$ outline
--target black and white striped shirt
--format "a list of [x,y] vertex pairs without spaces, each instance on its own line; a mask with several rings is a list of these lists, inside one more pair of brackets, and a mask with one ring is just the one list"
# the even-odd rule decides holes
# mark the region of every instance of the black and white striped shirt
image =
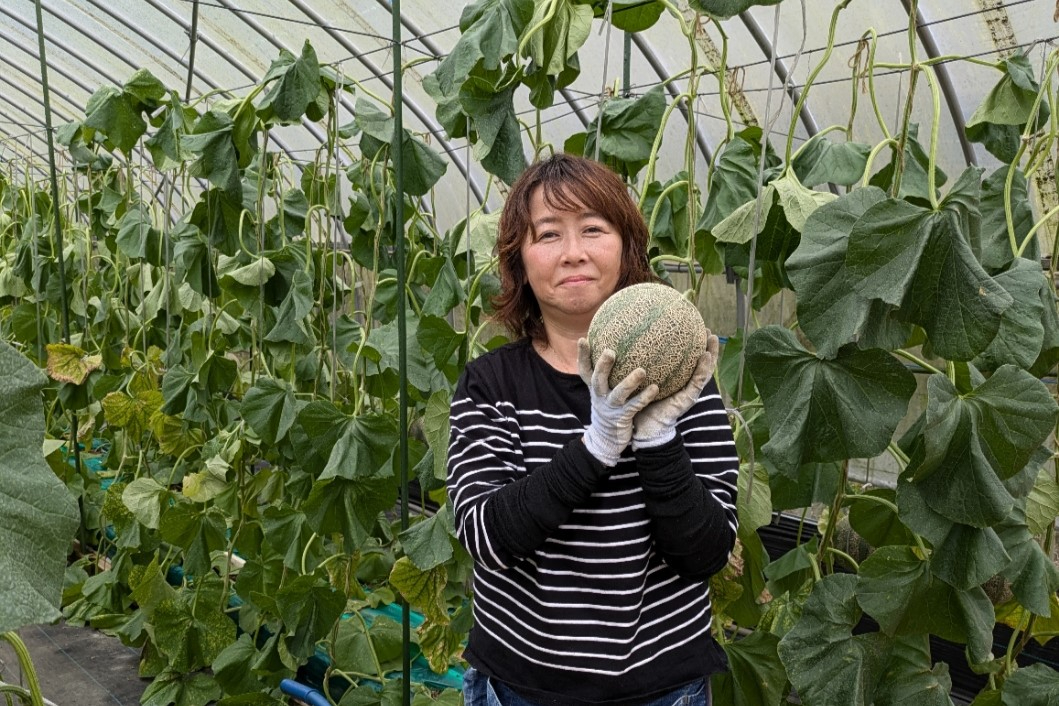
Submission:
[[550,368],[525,339],[490,352],[467,365],[453,398],[448,466],[450,495],[460,540],[474,558],[474,625],[464,657],[475,667],[541,704],[635,704],[725,668],[725,657],[710,635],[711,611],[707,579],[725,565],[736,536],[735,487],[739,463],[725,409],[712,379],[697,404],[679,421],[677,439],[654,449],[626,450],[615,468],[603,467],[585,448],[581,438],[590,421],[590,393],[579,377]]

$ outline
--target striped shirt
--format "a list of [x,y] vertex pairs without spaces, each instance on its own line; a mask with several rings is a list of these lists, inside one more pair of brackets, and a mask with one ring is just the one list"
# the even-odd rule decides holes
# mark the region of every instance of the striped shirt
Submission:
[[585,448],[581,438],[590,421],[590,393],[579,377],[550,368],[525,339],[494,350],[467,365],[453,398],[448,466],[450,495],[459,539],[474,558],[474,625],[464,657],[475,667],[539,703],[578,706],[582,704],[636,704],[725,668],[725,657],[710,635],[711,616],[708,577],[725,566],[736,535],[735,486],[739,463],[728,419],[714,381],[677,425],[677,439],[658,447],[625,452],[615,468],[604,467]]

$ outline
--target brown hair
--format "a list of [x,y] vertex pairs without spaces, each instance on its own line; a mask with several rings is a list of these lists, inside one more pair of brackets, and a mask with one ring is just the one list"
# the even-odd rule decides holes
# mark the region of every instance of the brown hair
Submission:
[[657,280],[648,263],[649,232],[646,223],[622,180],[612,171],[598,162],[568,154],[560,153],[532,165],[522,173],[513,185],[502,211],[497,242],[501,291],[492,301],[495,310],[493,318],[508,329],[516,338],[527,336],[535,340],[544,340],[546,336],[538,303],[528,283],[521,255],[523,240],[533,231],[530,216],[530,201],[537,188],[543,188],[544,201],[553,209],[573,210],[582,206],[597,213],[615,226],[622,239],[622,254],[621,271],[616,290],[635,284]]

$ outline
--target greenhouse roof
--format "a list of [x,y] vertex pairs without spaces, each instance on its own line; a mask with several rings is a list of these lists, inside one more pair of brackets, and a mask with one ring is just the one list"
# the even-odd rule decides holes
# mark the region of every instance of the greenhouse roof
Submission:
[[[323,64],[332,64],[362,91],[388,100],[393,93],[391,0],[40,0],[54,125],[83,118],[88,100],[101,85],[122,85],[137,69],[147,69],[169,88],[192,99],[244,94],[261,80],[282,49],[297,54],[308,40]],[[728,37],[728,80],[735,85],[733,108],[737,123],[761,123],[767,115],[777,140],[786,137],[800,88],[821,59],[828,42],[830,3],[790,0],[774,7],[753,6],[720,24]],[[597,20],[580,55],[581,74],[541,115],[543,137],[559,140],[589,124],[601,102],[616,89],[636,95],[671,78],[688,66],[689,47],[672,17],[663,18],[625,43],[622,33]],[[920,2],[918,10],[917,59],[976,56],[992,63],[1015,52],[1026,52],[1038,72],[1048,44],[1059,36],[1052,4],[1041,0],[978,0],[974,3]],[[436,200],[463,204],[467,189],[477,203],[484,196],[487,177],[469,158],[465,139],[449,139],[435,117],[434,104],[421,83],[458,41],[461,3],[405,2],[401,7],[406,125],[442,148],[451,164]],[[854,85],[853,68],[867,61],[861,38],[871,28],[879,35],[876,62],[908,62],[908,0],[901,2],[853,2],[837,16],[834,54],[822,69],[794,127],[796,143],[832,125],[847,125],[851,91],[866,95],[863,79]],[[45,116],[34,2],[0,3],[0,159],[26,158],[38,167],[46,163]],[[941,91],[939,164],[951,173],[970,163],[988,165],[992,159],[982,146],[968,142],[962,127],[995,82],[995,70],[969,61],[945,61],[936,64]],[[707,158],[727,134],[715,79],[702,81],[695,105],[699,152]],[[306,121],[274,132],[274,145],[295,160],[318,151],[324,135],[319,126]],[[908,88],[907,70],[876,70],[875,87],[879,112],[889,120],[898,115]],[[881,138],[872,110],[864,104],[853,122],[853,135]],[[923,80],[917,87],[914,120],[925,126],[932,121],[929,88]],[[698,44],[707,64],[718,59],[719,33],[705,23]],[[530,117],[536,111],[524,97],[515,99],[518,113]],[[346,118],[351,118],[355,99],[349,92],[342,99]],[[666,84],[672,98],[684,88],[680,76]],[[629,57],[628,86],[622,86],[625,51]],[[666,144],[672,151],[676,162],[683,146]]]

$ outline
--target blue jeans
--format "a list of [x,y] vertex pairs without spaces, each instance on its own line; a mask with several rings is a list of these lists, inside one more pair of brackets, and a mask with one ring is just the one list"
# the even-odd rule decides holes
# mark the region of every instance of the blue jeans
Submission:
[[[533,702],[526,700],[501,682],[492,679],[472,668],[468,668],[464,675],[463,690],[465,706],[537,706]],[[703,679],[676,689],[641,706],[709,706],[712,702],[708,681]]]

